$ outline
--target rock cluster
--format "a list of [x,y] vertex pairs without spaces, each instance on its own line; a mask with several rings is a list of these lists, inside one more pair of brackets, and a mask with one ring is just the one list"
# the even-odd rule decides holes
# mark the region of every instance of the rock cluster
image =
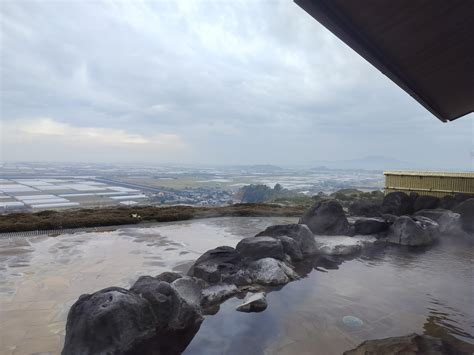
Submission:
[[[157,276],[141,276],[129,290],[116,287],[107,288],[91,294],[83,295],[73,304],[68,315],[63,354],[95,354],[99,353],[122,354],[173,354],[182,352],[198,330],[203,320],[203,314],[215,313],[222,302],[230,297],[251,291],[237,310],[245,312],[263,311],[268,306],[263,292],[267,286],[283,285],[314,269],[337,269],[342,259],[358,252],[369,243],[390,243],[409,246],[425,246],[433,243],[441,233],[467,233],[472,236],[474,231],[474,198],[453,201],[394,192],[385,196],[377,217],[355,217],[347,218],[341,205],[336,200],[325,200],[316,203],[302,216],[298,224],[278,225],[269,227],[255,236],[242,239],[236,247],[222,246],[207,251],[197,259],[185,276],[167,271]],[[348,354],[359,354],[379,346],[391,353],[391,344],[382,342],[378,344],[367,342]],[[411,344],[426,344],[425,339],[412,335],[406,341]],[[438,208],[449,204],[455,206],[453,211]],[[404,346],[392,348],[404,350]]]
[[337,235],[344,235],[349,233],[350,227],[342,207],[340,203],[335,200],[325,200],[320,202],[315,203],[312,207],[308,209],[300,219],[299,223],[307,225],[314,234]]
[[160,276],[156,277],[146,276],[138,279],[130,290],[117,287],[106,288],[90,295],[83,295],[74,303],[69,312],[66,327],[66,337],[62,354],[148,354],[179,353],[183,351],[198,330],[203,319],[200,306],[200,287],[197,281],[188,277],[180,277],[172,282],[162,281]]
[[[402,192],[393,192],[386,195],[380,205],[373,202],[357,201],[352,204],[349,209],[353,213],[359,211],[363,216],[347,218],[340,204],[334,200],[328,200],[315,203],[303,216],[298,223],[307,225],[316,236],[341,235],[349,236],[360,235],[371,235],[382,241],[395,244],[413,246],[423,246],[431,244],[441,235],[471,235],[474,231],[474,198],[464,195],[447,196],[440,199],[432,196],[420,196],[415,193],[406,194]],[[442,206],[454,206],[452,211],[439,208]]]

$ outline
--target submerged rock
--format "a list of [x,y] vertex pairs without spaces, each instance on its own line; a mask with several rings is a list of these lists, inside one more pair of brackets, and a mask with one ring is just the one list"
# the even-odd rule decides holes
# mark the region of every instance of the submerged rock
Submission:
[[271,226],[267,228],[263,231],[257,234],[256,237],[267,236],[275,237],[285,236],[290,238],[296,241],[304,257],[305,256],[314,255],[317,251],[316,245],[314,240],[314,236],[310,229],[306,225],[302,224],[288,224],[284,225],[277,225]]
[[276,238],[270,237],[265,237],[261,236],[263,237],[255,238],[251,237],[242,239],[236,246],[236,251],[240,253],[244,257],[252,260],[256,260],[268,257],[283,260],[285,254],[283,249],[282,242]]
[[411,214],[413,211],[413,203],[414,203],[413,199],[403,192],[391,192],[386,195],[383,200],[381,208],[381,212],[384,214],[391,214],[399,216]]
[[402,354],[407,355],[423,355],[427,354],[432,355],[452,355],[457,354],[462,355],[463,353],[453,349],[449,344],[440,339],[425,335],[414,334],[403,336],[372,340],[365,341],[356,348],[342,353],[345,355],[366,355],[370,354],[377,355],[398,355]]
[[385,231],[389,228],[390,224],[386,220],[382,218],[358,218],[354,224],[354,228],[355,234],[363,234],[361,235],[376,234]]
[[435,240],[439,231],[439,225],[431,219],[425,217],[419,216],[412,217],[408,216],[400,216],[394,223],[389,230],[385,240],[391,243],[410,246],[423,246],[432,244]]
[[340,203],[334,200],[325,200],[316,203],[306,211],[299,221],[299,223],[307,225],[312,232],[317,235],[348,235],[350,232],[350,226]]
[[236,310],[242,312],[260,312],[264,311],[267,307],[267,303],[265,295],[265,293],[261,292],[257,293],[248,293],[245,298],[242,304],[237,307]]
[[363,326],[363,324],[364,324],[362,320],[354,316],[345,316],[341,319],[344,324],[345,325],[352,328],[357,328]]

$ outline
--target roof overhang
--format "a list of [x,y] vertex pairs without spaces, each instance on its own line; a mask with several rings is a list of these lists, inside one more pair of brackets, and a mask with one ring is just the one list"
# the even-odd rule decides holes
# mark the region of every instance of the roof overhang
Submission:
[[297,4],[364,58],[387,76],[443,122],[451,121],[474,111],[474,0],[468,0],[340,0],[294,0]]

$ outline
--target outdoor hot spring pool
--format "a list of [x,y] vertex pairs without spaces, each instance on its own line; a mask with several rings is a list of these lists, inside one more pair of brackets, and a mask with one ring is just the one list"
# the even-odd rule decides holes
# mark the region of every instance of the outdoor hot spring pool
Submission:
[[[306,277],[282,287],[270,290],[267,296],[269,306],[264,312],[247,314],[234,311],[241,300],[233,298],[221,305],[218,314],[208,316],[184,353],[189,354],[338,354],[354,347],[364,340],[402,335],[415,332],[441,337],[460,349],[469,352],[474,352],[473,265],[474,247],[466,241],[447,238],[429,248],[413,250],[398,247],[372,248],[354,258],[322,267],[305,269]],[[129,287],[141,275],[155,275],[167,270],[186,271],[190,264],[205,251],[220,245],[235,246],[240,239],[253,235],[270,225],[295,222],[294,218],[230,217],[158,224],[142,228],[124,227],[110,232],[65,234],[57,237],[0,238],[0,354],[60,353],[64,339],[65,323],[69,307],[82,293],[90,293],[109,286]]]

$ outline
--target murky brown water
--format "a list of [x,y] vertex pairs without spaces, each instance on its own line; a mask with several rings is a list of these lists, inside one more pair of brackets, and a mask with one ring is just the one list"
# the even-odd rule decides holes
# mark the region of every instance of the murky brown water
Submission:
[[65,323],[68,311],[73,302],[83,293],[90,293],[109,286],[130,287],[140,275],[155,275],[171,269],[180,270],[184,269],[205,251],[220,245],[235,246],[241,238],[253,235],[270,225],[281,223],[294,223],[296,218],[238,218],[220,218],[159,224],[145,228],[130,227],[110,232],[65,234],[58,237],[40,237],[0,239],[0,354],[60,353],[63,344]]
[[[414,251],[393,247],[372,250],[352,260],[343,262],[337,270],[313,271],[304,279],[288,284],[278,291],[269,293],[267,297],[269,305],[265,312],[254,314],[243,314],[235,311],[235,307],[243,301],[236,299],[231,299],[224,303],[217,314],[206,319],[185,353],[190,354],[315,354],[327,355],[339,354],[356,346],[364,340],[404,335],[414,331],[444,338],[459,349],[470,353],[474,351],[474,291],[473,266],[474,250],[472,244],[457,243],[452,240],[444,240],[439,244],[430,248]],[[360,326],[347,325],[342,321],[344,316],[358,317],[364,323]]]
[[[366,339],[403,335],[413,331],[442,337],[464,350],[474,352],[473,265],[474,252],[472,244],[444,240],[432,248],[414,251],[392,247],[381,250],[373,250],[339,265],[339,269],[312,271],[307,277],[268,294],[269,307],[265,312],[257,314],[236,313],[235,308],[241,301],[237,299],[227,300],[216,315],[207,317],[185,353],[194,354],[339,354]],[[219,245],[235,245],[241,238],[253,235],[269,225],[294,222],[293,218],[216,218],[212,219],[160,224],[146,228],[124,228],[111,232],[65,235],[55,238],[47,237],[0,239],[0,354],[59,353],[62,347],[66,317],[70,306],[80,295],[113,285],[128,287],[141,275],[149,274],[154,275],[166,270],[185,270],[191,262],[207,250]],[[355,316],[364,323],[360,326],[345,325],[342,319],[346,316]]]

